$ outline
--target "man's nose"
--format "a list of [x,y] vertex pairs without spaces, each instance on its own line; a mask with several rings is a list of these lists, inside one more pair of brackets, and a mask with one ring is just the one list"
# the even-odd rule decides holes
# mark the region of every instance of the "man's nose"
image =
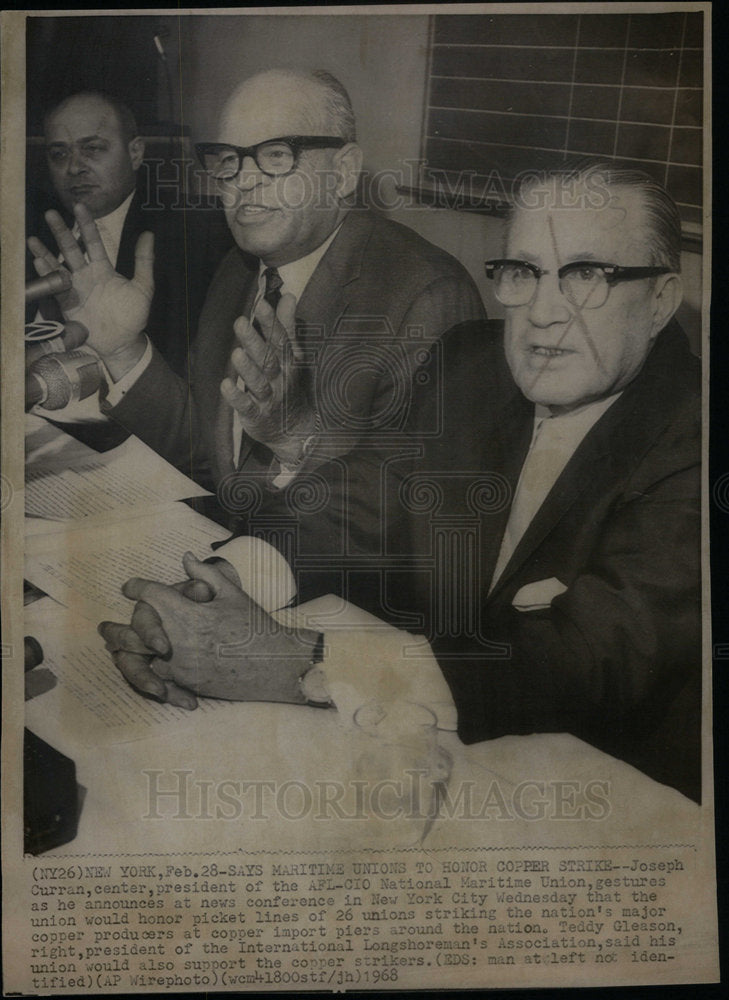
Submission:
[[78,174],[84,172],[87,168],[87,164],[80,151],[72,148],[69,153],[69,156],[67,164],[67,172],[71,174]]
[[249,191],[261,183],[266,176],[260,169],[253,156],[245,156],[243,160],[240,171],[235,180],[236,186],[242,191]]
[[547,327],[557,323],[564,323],[570,320],[572,313],[568,302],[561,290],[557,273],[542,274],[537,284],[534,296],[529,305],[529,320],[535,327]]

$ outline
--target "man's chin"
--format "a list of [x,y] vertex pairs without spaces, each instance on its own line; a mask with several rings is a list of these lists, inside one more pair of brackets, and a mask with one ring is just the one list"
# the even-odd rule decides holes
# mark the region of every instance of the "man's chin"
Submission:
[[257,226],[241,225],[234,223],[232,229],[232,233],[236,243],[245,253],[265,259],[281,250],[282,240],[276,234],[265,232],[263,223]]
[[94,219],[102,217],[114,210],[113,209],[99,203],[97,199],[91,194],[87,195],[81,194],[77,196],[71,195],[70,200],[64,203],[68,210],[72,215],[74,205],[83,205],[90,212]]

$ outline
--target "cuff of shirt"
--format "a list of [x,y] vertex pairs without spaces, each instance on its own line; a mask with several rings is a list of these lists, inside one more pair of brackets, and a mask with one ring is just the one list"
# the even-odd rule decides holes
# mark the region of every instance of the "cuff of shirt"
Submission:
[[330,630],[324,633],[324,659],[318,666],[325,688],[343,719],[349,723],[358,708],[370,701],[387,702],[397,700],[411,701],[427,706],[436,716],[439,730],[457,730],[457,710],[444,677],[426,640],[383,624],[381,631],[372,629]]
[[142,375],[152,360],[153,352],[151,341],[145,335],[146,345],[145,350],[136,365],[116,382],[113,382],[102,361],[100,362],[108,388],[106,395],[106,403],[108,407],[113,407],[120,403],[123,397]]
[[[287,610],[278,618],[287,624],[322,630],[324,634],[324,658],[316,667],[325,694],[330,697],[345,723],[351,723],[357,708],[372,700],[382,701],[405,700],[425,705],[435,713],[439,730],[457,730],[457,710],[448,685],[427,640],[378,621],[375,617],[340,599],[333,599],[337,607],[335,612],[316,607],[318,601]],[[250,536],[239,536],[216,549],[215,555],[225,559],[236,569],[243,590],[268,612],[287,607],[296,596],[296,584],[289,565],[280,552],[264,540]],[[327,627],[324,619],[338,618],[338,625]]]

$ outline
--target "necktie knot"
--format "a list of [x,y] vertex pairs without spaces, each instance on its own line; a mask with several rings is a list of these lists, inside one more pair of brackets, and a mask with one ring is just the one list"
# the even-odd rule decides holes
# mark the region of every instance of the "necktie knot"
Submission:
[[275,267],[269,267],[264,270],[265,287],[264,298],[271,306],[275,311],[281,298],[281,289],[283,281],[278,271]]

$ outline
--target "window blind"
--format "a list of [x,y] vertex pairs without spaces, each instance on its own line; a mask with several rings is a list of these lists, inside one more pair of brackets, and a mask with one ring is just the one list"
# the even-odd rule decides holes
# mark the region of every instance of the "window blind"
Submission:
[[499,210],[521,171],[555,168],[575,159],[613,160],[616,166],[642,169],[664,184],[678,203],[686,230],[700,232],[702,197],[702,161],[703,13],[676,12],[648,14],[472,15],[436,15],[433,20],[422,157],[425,162],[422,182],[456,207]]

